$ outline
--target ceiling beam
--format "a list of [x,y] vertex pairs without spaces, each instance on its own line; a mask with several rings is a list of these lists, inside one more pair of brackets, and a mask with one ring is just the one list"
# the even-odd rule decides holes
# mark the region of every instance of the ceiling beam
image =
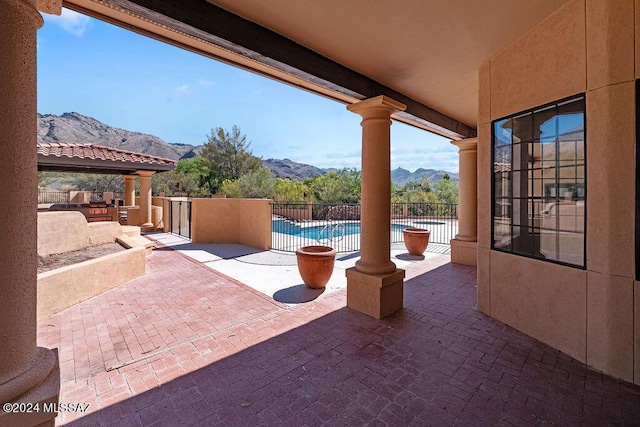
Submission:
[[[142,18],[179,31],[281,71],[356,100],[360,100],[382,95],[389,97],[407,105],[406,111],[397,115],[399,120],[434,132],[453,139],[467,138],[476,136],[476,129],[464,124],[370,78],[317,53],[273,31],[225,10],[205,0],[102,0],[102,3],[110,4]],[[65,0],[65,4],[77,10],[74,6],[75,0]],[[89,12],[83,8],[79,9],[83,12]]]

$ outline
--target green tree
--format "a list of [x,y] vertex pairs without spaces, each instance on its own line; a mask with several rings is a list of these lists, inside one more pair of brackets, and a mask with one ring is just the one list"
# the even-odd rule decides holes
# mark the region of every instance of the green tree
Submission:
[[38,190],[41,191],[45,190],[48,187],[55,182],[57,177],[56,174],[49,172],[38,172]]
[[287,202],[292,203],[303,202],[308,198],[309,188],[305,183],[298,181],[293,181],[289,179],[277,178],[275,180],[275,192],[274,199],[279,202]]
[[411,181],[405,184],[402,188],[402,192],[422,191],[427,193],[433,191],[431,184],[428,178],[423,178],[418,181]]
[[406,193],[404,200],[407,203],[438,203],[439,201],[437,195],[433,192],[429,192],[421,190],[417,190]]
[[355,169],[345,169],[338,171],[333,171],[323,176],[319,176],[305,180],[305,184],[309,187],[311,193],[314,200],[319,203],[333,204],[348,203],[359,203],[361,198],[361,174],[359,170]]
[[446,173],[443,178],[436,182],[435,186],[435,192],[440,202],[453,204],[458,202],[458,186],[456,182]]
[[70,179],[72,185],[80,190],[96,192],[101,195],[102,193],[107,191],[120,192],[124,192],[124,178],[120,175],[96,174],[73,174],[71,180]]
[[250,150],[251,143],[247,142],[246,135],[242,134],[239,127],[234,125],[230,133],[219,127],[212,130],[211,135],[208,135],[208,140],[204,145],[202,156],[203,162],[206,167],[206,171],[201,182],[201,186],[205,187],[212,193],[217,193],[225,179],[231,181],[236,180],[245,174],[259,170],[261,166],[261,159],[253,155]]
[[394,187],[392,184],[392,203],[416,203],[437,202],[437,198],[432,189],[431,184],[428,178],[424,178],[418,181],[413,181],[406,183],[402,188]]
[[193,158],[179,160],[174,170],[153,175],[153,187],[156,192],[164,192],[168,195],[173,195],[177,193],[186,193],[196,196],[203,196],[209,194],[207,190],[201,188],[201,183],[208,170],[204,164],[203,158],[198,156]]
[[271,175],[269,168],[260,168],[244,174],[235,180],[224,180],[219,191],[230,198],[273,198],[275,194],[275,182]]

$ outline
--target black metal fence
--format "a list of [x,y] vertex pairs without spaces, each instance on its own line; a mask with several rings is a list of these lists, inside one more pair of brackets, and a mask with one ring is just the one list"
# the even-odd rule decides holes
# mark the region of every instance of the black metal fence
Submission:
[[38,191],[38,204],[59,203],[69,203],[69,192],[61,191]]
[[[272,249],[293,252],[298,248],[307,245],[321,244],[334,247],[340,253],[360,250],[360,204],[341,204],[281,203],[273,202],[272,207]],[[458,231],[457,204],[435,203],[393,203],[391,209],[391,243],[403,242],[402,230],[409,227],[425,228],[431,231],[430,242],[450,245],[450,240],[454,238]]]
[[[38,191],[38,203],[42,204],[55,203],[69,203],[70,197],[70,191]],[[95,191],[91,191],[91,200],[103,200],[105,194]],[[124,193],[118,192],[114,192],[112,197],[116,200],[122,200],[124,197]],[[111,200],[105,200],[109,203],[111,203]]]
[[170,224],[169,229],[170,233],[179,235],[191,239],[191,201],[185,200],[171,200],[169,204],[170,210],[169,214]]
[[[450,245],[450,239],[453,239],[458,232],[458,227],[457,204],[439,203],[394,203],[392,206],[392,230],[391,239],[392,243],[403,241],[402,229],[409,227],[413,227],[427,229],[431,232],[429,241],[433,243]],[[394,224],[398,226],[393,227]]]

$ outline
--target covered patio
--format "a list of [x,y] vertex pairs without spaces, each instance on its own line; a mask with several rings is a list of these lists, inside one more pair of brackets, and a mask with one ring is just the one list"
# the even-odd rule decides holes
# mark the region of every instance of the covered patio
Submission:
[[[640,367],[640,183],[636,174],[640,159],[640,62],[640,10],[633,0],[559,0],[474,2],[383,2],[376,7],[364,0],[354,2],[186,0],[67,0],[65,6],[152,37],[343,102],[362,124],[362,254],[348,274],[347,291],[329,299],[286,309],[169,250],[158,248],[145,277],[77,306],[45,324],[36,325],[36,219],[35,206],[36,30],[43,23],[38,11],[60,14],[61,0],[3,0],[0,7],[6,18],[0,51],[3,62],[0,89],[8,105],[0,114],[0,177],[13,203],[0,203],[0,213],[6,232],[0,252],[3,279],[0,289],[0,402],[96,402],[79,424],[162,424],[180,420],[189,424],[245,425],[249,422],[306,424],[547,424],[638,424]],[[451,260],[473,267],[448,263],[449,258],[424,268],[397,269],[389,254],[389,186],[391,118],[452,138],[460,150],[460,230],[453,242]],[[578,263],[545,256],[537,242],[540,218],[532,202],[564,203],[557,190],[545,196],[534,172],[545,127],[553,125],[556,150],[570,129],[556,125],[568,116],[578,117],[581,148],[567,167],[580,168],[573,181],[580,204],[589,209],[574,213]],[[504,198],[496,190],[496,147],[506,146],[515,177]],[[51,425],[56,413],[20,414],[0,414],[0,424]],[[496,246],[495,218],[509,224],[508,248]],[[205,303],[209,294],[226,294],[235,313]],[[126,366],[116,366],[129,354],[134,359],[161,350],[154,356]],[[496,205],[502,201],[518,207],[497,218]],[[214,323],[216,309],[238,322]],[[555,190],[566,187],[558,173],[548,185]],[[558,236],[564,231],[557,220],[549,230]],[[210,292],[192,301],[193,288]],[[105,325],[119,325],[114,341]],[[61,411],[60,422],[71,421],[71,415]]]
[[[156,173],[173,170],[178,162],[174,160],[87,143],[85,144],[57,142],[37,142],[38,172],[50,171],[60,172],[122,175],[125,181],[123,208],[129,208],[136,213],[134,221],[128,221],[127,225],[137,225],[144,229],[152,228],[154,224],[152,220],[152,190],[151,177]],[[139,198],[136,200],[135,187],[135,180],[139,176]]]
[[87,412],[60,412],[56,424],[76,426],[237,425],[480,425],[624,425],[640,424],[640,391],[634,386],[599,373],[580,362],[475,310],[476,275],[473,267],[451,264],[449,255],[436,255],[407,267],[405,309],[381,322],[346,308],[344,288],[303,304],[285,305],[158,242],[145,276],[45,319],[38,323],[38,345],[59,349],[61,384],[60,401],[90,403]]

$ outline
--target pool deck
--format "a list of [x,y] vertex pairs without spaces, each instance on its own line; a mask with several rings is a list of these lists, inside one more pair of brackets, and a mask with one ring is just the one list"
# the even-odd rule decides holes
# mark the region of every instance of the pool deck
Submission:
[[[238,244],[194,244],[182,237],[164,233],[156,233],[147,235],[163,245],[173,248],[184,255],[221,273],[225,274],[278,301],[287,303],[306,302],[309,298],[320,297],[346,288],[345,270],[354,266],[359,257],[359,252],[345,252],[337,254],[334,271],[324,291],[310,289],[304,285],[298,272],[295,252],[264,251]],[[432,259],[440,255],[450,253],[450,246],[446,245],[430,244],[428,250],[422,258],[408,254],[402,243],[392,244],[391,258],[398,268],[405,268],[420,261]]]
[[[570,357],[475,310],[476,268],[451,264],[449,255],[430,254],[423,260],[406,260],[399,251],[394,258],[406,263],[405,309],[379,322],[345,307],[345,288],[330,289],[305,301],[294,298],[279,300],[270,295],[270,284],[264,293],[217,269],[231,271],[230,263],[236,263],[236,273],[255,271],[255,282],[272,283],[277,279],[264,275],[263,264],[245,262],[280,258],[282,265],[270,267],[281,272],[281,289],[295,287],[301,282],[284,271],[292,267],[282,254],[263,254],[245,247],[195,247],[183,242],[168,246],[170,236],[152,235],[158,241],[148,262],[146,275],[38,322],[38,345],[58,349],[61,374],[61,402],[90,403],[88,413],[60,412],[56,425],[87,426],[249,426],[382,425],[399,426],[448,425],[640,425],[640,387],[602,375]],[[339,261],[351,264],[358,256]]]

